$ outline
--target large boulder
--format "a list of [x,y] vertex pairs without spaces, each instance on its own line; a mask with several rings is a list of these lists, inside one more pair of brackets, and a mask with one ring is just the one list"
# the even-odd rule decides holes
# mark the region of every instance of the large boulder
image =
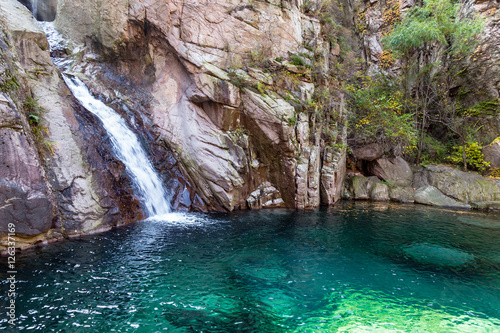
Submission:
[[357,200],[366,200],[383,201],[387,201],[390,199],[389,194],[389,187],[385,184],[375,177],[354,176],[349,179],[347,183],[346,190],[348,194],[347,197]]
[[488,162],[490,162],[490,167],[493,168],[500,168],[500,137],[496,139],[492,142],[492,143],[484,147],[483,146],[482,152],[484,156],[484,160]]
[[428,187],[423,187],[417,190],[414,196],[414,202],[426,205],[459,208],[471,208],[471,206],[458,201],[446,196],[443,193],[433,186],[426,186]]
[[418,180],[418,184],[414,180],[414,185],[430,185],[435,187],[449,197],[467,204],[472,202],[493,201],[500,201],[500,181],[494,179],[486,178],[474,173],[461,171],[451,167],[438,165],[430,165],[432,166],[418,168],[414,179]]
[[372,143],[370,144],[353,148],[353,152],[352,153],[354,157],[358,160],[361,160],[372,161],[382,156],[384,152],[383,146],[381,144],[377,143]]
[[414,201],[415,189],[410,186],[404,187],[396,186],[390,188],[390,199],[393,201],[405,203],[413,203]]
[[400,157],[393,158],[380,158],[368,164],[368,171],[371,175],[376,176],[381,179],[388,182],[392,185],[405,186],[409,186],[413,179],[413,173],[411,168],[407,162]]

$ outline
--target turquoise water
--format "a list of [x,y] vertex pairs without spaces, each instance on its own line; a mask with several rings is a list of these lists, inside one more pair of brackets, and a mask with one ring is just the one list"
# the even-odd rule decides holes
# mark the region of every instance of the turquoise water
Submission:
[[[500,215],[436,209],[410,205],[399,205],[346,203],[331,208],[302,212],[279,210],[225,214],[172,215],[169,221],[145,221],[105,233],[71,240],[18,254],[17,327],[12,328],[0,317],[0,329],[13,331],[68,332],[409,332],[500,332]],[[7,286],[4,282],[1,302],[4,307]]]

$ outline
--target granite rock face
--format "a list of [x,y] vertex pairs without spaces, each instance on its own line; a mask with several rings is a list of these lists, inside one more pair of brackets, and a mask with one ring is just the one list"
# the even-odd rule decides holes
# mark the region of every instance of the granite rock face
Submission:
[[14,223],[16,227],[16,234],[22,236],[32,236],[46,232],[52,225],[55,209],[49,186],[33,143],[24,131],[28,127],[15,105],[5,94],[0,94],[0,198],[0,237],[6,234],[8,223]]
[[[306,70],[286,61],[279,62],[275,60],[315,49],[320,54],[330,54],[330,45],[322,39],[320,21],[303,14],[300,2],[222,1],[218,2],[124,1],[73,1],[59,0],[56,26],[71,41],[82,46],[82,61],[72,68],[75,74],[89,78],[86,82],[95,93],[115,104],[120,98],[117,89],[128,96],[128,101],[121,100],[157,141],[171,151],[183,176],[192,186],[182,196],[192,203],[196,195],[208,210],[232,210],[238,208],[248,208],[254,192],[266,181],[279,191],[285,207],[312,208],[322,203],[332,204],[340,198],[345,172],[345,148],[328,148],[319,134],[320,130],[308,114],[296,110],[295,106],[276,92],[274,79],[261,65],[285,70],[300,81],[289,91],[295,98],[305,101],[311,98],[316,88]],[[345,141],[344,117],[338,123],[337,143]],[[343,103],[340,99],[335,111],[345,115]]]
[[[83,135],[90,127],[79,119],[86,116],[75,102],[52,62],[45,33],[29,11],[15,0],[5,0],[0,5],[0,25],[2,29],[0,36],[0,65],[2,93],[0,99],[2,141],[0,171],[0,233],[4,236],[9,223],[16,224],[17,247],[24,248],[40,242],[52,241],[67,236],[84,234],[109,228],[118,224],[134,221],[143,217],[139,204],[133,194],[125,195],[126,191],[131,189],[123,167],[121,171],[113,167],[112,158],[106,161],[91,154],[105,146],[102,133],[91,140]],[[118,179],[112,187],[109,175],[100,170],[114,171]],[[100,132],[94,120],[93,133]],[[5,238],[0,242],[0,250],[4,249]]]
[[[451,167],[438,165],[431,165],[426,167],[413,167],[412,173],[413,177],[410,181],[410,185],[395,185],[395,183],[389,183],[387,196],[381,186],[379,192],[375,186],[381,181],[375,176],[370,177],[356,176],[352,177],[347,181],[344,196],[349,199],[356,199],[381,201],[390,200],[398,202],[409,203],[415,202],[421,204],[461,208],[469,208],[489,210],[497,210],[500,205],[500,180],[486,178],[474,173],[460,171]],[[380,167],[384,164],[377,164],[381,174],[391,174]],[[392,164],[389,164],[388,170],[392,170]]]

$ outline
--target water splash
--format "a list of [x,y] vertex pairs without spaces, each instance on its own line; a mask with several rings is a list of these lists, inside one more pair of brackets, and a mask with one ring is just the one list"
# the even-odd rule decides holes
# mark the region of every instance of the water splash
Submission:
[[[112,109],[99,100],[92,96],[86,85],[80,79],[63,73],[64,80],[71,91],[85,109],[97,116],[102,122],[105,129],[109,134],[116,156],[125,164],[126,168],[141,196],[148,216],[164,215],[169,214],[171,210],[168,197],[164,190],[161,180],[148,158],[136,134],[130,130],[123,118]],[[65,47],[63,37],[55,29],[53,24],[44,22],[42,25],[48,37],[51,51],[58,50]],[[72,60],[55,57],[54,62],[62,72],[71,66]]]

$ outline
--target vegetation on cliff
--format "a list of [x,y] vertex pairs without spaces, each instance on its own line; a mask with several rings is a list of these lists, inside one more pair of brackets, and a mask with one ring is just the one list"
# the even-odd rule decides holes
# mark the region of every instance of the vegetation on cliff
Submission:
[[[373,69],[369,75],[361,70],[347,88],[353,113],[350,130],[357,144],[376,142],[382,143],[391,154],[403,156],[416,163],[451,163],[482,171],[489,166],[481,157],[481,146],[490,142],[482,142],[478,130],[492,117],[498,114],[500,107],[498,100],[484,100],[471,106],[464,101],[467,93],[456,81],[466,75],[484,27],[484,21],[479,15],[465,12],[463,4],[448,0],[426,0],[400,14],[399,4],[387,3],[381,28],[383,52],[378,56],[378,65],[375,75]],[[363,34],[366,28],[360,27],[357,32]],[[457,151],[462,155],[457,158]]]

